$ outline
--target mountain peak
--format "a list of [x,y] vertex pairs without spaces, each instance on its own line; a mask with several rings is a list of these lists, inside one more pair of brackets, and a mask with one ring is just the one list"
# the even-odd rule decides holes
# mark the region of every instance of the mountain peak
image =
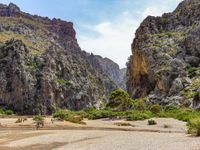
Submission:
[[8,17],[18,15],[16,14],[20,13],[20,8],[16,5],[12,3],[11,3],[8,5],[0,4],[0,16],[4,17]]

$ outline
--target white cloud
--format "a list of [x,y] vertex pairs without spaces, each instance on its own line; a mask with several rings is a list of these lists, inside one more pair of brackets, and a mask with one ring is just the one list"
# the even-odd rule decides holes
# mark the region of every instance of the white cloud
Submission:
[[120,67],[124,67],[128,57],[129,56],[131,55],[131,44],[134,37],[134,33],[136,29],[137,29],[139,25],[139,21],[133,21],[132,19],[128,18],[123,18],[123,16],[120,20],[110,23],[112,22],[103,22],[94,26],[89,27],[94,31],[92,32],[97,32],[99,36],[95,37],[97,38],[91,37],[86,36],[88,35],[81,35],[78,40],[82,49],[86,50],[95,54],[102,55],[103,57],[107,57],[113,60],[118,63]]
[[162,15],[163,12],[166,12],[167,9],[168,11],[167,7],[164,7],[161,9],[155,6],[151,6],[147,8],[142,12],[142,17],[144,18],[148,16],[149,15],[154,16],[158,16]]
[[171,5],[175,3],[177,4],[181,2],[183,0],[156,0],[156,3],[151,3],[153,4],[147,7],[146,8],[142,13],[142,17],[144,18],[148,16],[148,15],[155,16],[160,16],[164,13],[166,13],[170,11],[172,11],[171,8],[172,6]]
[[113,21],[112,17],[109,21],[103,21],[100,23],[93,26],[87,24],[83,26],[89,30],[95,33],[100,36],[92,36],[86,33],[79,35],[78,40],[81,47],[83,49],[89,52],[100,55],[104,57],[107,57],[118,63],[121,67],[125,67],[125,63],[127,62],[127,58],[131,55],[131,44],[133,40],[135,31],[139,26],[143,19],[149,15],[156,16],[162,15],[165,12],[173,11],[172,10],[171,4],[175,2],[174,1],[178,4],[181,0],[165,0],[163,3],[163,0],[155,0],[156,4],[152,2],[152,5],[148,5],[142,12],[141,10],[138,12],[134,12],[135,14],[139,13],[139,19],[137,15],[133,15],[130,11],[125,11],[120,13]]

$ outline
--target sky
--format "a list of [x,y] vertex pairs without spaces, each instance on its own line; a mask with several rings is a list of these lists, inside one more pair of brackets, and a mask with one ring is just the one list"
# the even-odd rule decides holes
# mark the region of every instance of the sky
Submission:
[[16,4],[20,7],[22,11],[32,14],[35,14],[51,18],[60,18],[66,21],[70,21],[74,23],[74,27],[77,33],[78,42],[82,50],[105,57],[109,58],[119,64],[120,68],[125,67],[128,58],[131,54],[131,44],[134,38],[136,29],[138,28],[140,24],[148,15],[155,16],[160,16],[164,13],[173,11],[182,0],[0,0],[0,3],[8,4],[11,2]]

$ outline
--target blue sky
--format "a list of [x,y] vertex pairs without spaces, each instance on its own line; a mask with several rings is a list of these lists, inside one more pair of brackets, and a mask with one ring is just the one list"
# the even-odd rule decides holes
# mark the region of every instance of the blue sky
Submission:
[[134,37],[134,33],[139,26],[143,19],[145,19],[148,15],[159,16],[163,13],[173,11],[182,0],[0,0],[1,3],[7,4],[12,2],[18,5],[21,9],[21,10],[32,14],[36,14],[42,16],[47,16],[51,18],[60,18],[64,20],[73,22],[77,33],[77,37],[80,47],[84,50],[107,57],[113,60],[118,63],[121,67],[125,67],[127,59],[131,54],[131,50],[130,46]]

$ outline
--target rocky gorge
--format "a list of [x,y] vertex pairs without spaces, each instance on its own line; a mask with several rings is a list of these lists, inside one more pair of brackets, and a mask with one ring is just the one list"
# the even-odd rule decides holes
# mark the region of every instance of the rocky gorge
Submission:
[[170,105],[178,105],[200,109],[200,45],[199,41],[200,33],[200,1],[196,0],[185,0],[179,4],[174,12],[164,14],[160,17],[156,17],[150,16],[145,19],[137,30],[132,45],[132,54],[129,58],[126,68],[120,69],[118,64],[107,58],[94,54],[83,51],[80,47],[76,38],[76,32],[72,23],[58,19],[38,16],[29,14],[21,11],[19,7],[12,3],[8,5],[0,4],[0,108],[11,109],[20,114],[51,114],[59,108],[74,110],[80,110],[91,107],[102,108],[109,102],[109,94],[114,90],[120,88],[127,91],[130,96],[134,101],[143,97],[148,105],[159,104],[163,106]]

